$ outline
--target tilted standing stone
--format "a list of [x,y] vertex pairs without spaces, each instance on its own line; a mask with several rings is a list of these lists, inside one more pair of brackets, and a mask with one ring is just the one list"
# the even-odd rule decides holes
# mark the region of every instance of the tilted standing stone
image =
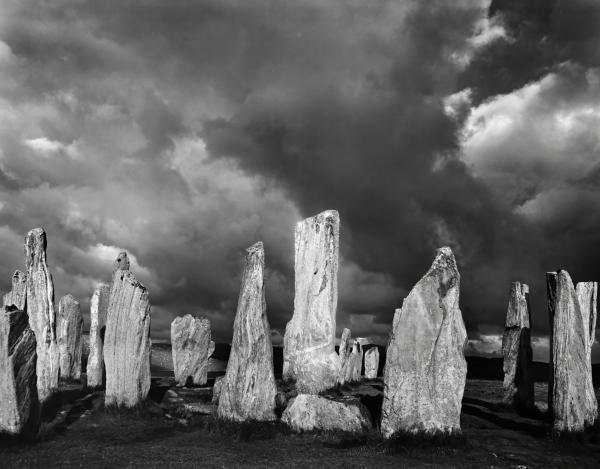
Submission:
[[0,431],[15,435],[20,434],[26,434],[35,435],[39,427],[39,406],[37,390],[36,367],[36,345],[35,336],[28,323],[27,313],[11,305],[0,312]]
[[511,287],[502,345],[504,378],[503,386],[504,392],[503,401],[522,409],[532,409],[534,405],[534,385],[532,367],[532,352],[530,336],[530,318],[529,287],[519,282],[512,282]]
[[379,363],[380,356],[378,347],[372,347],[365,352],[364,360],[365,364],[365,377],[369,379],[373,379],[377,378],[378,373]]
[[151,342],[149,333],[150,329],[150,304],[147,289],[135,277],[130,271],[117,269],[114,273],[111,284],[104,345],[104,358],[106,373],[106,404],[129,407],[134,407],[147,397],[150,387],[150,360]]
[[184,316],[175,318],[171,325],[171,335],[172,353],[175,379],[178,386],[185,386],[188,380],[191,379],[192,384],[197,386],[206,385],[208,376],[208,364],[210,355],[214,352],[215,345],[211,338],[211,331],[210,320],[203,318],[194,318],[192,315],[188,314]]
[[90,303],[90,333],[89,337],[90,349],[88,357],[86,370],[88,387],[97,387],[102,386],[104,378],[104,369],[103,348],[106,325],[107,313],[109,303],[110,289],[109,285],[101,285],[93,293]]
[[21,271],[17,270],[13,273],[12,282],[12,290],[8,293],[4,295],[3,299],[4,307],[8,306],[15,305],[18,310],[22,311],[26,311],[27,287],[27,274]]
[[264,251],[262,242],[258,242],[246,250],[247,251],[236,315],[234,322],[232,346],[225,376],[221,383],[218,410],[219,417],[230,420],[239,421],[251,420],[266,421],[275,420],[275,398],[277,391],[274,377],[272,344],[269,324],[267,318],[264,285]]
[[284,338],[284,353],[283,376],[284,380],[294,380],[299,392],[313,394],[334,386],[338,380],[340,369],[340,358],[335,352],[335,343],[339,238],[339,213],[330,209],[314,217],[305,219],[296,225],[295,236],[295,292],[293,317],[287,325]]
[[27,311],[30,326],[36,336],[36,343],[37,363],[36,368],[38,395],[40,401],[44,402],[58,387],[59,369],[59,352],[56,337],[56,315],[54,307],[54,287],[52,277],[47,264],[46,257],[47,240],[45,231],[41,228],[37,228],[28,232],[25,239],[25,257],[27,269]]
[[585,354],[586,376],[586,418],[585,416],[586,425],[593,425],[598,415],[598,406],[592,378],[592,368],[591,357],[592,347],[595,340],[595,334],[597,310],[597,282],[579,282],[576,286],[576,292],[580,306],[584,327],[587,333],[586,338],[586,350]]
[[80,305],[71,294],[62,297],[59,303],[59,309],[57,325],[57,339],[59,350],[60,378],[79,380],[81,377],[82,338],[83,326],[83,317],[80,310]]
[[448,246],[437,250],[436,257],[430,269],[413,288],[405,299],[401,308],[396,310],[389,342],[384,373],[384,393],[382,409],[381,432],[386,439],[399,431],[414,433],[451,433],[460,431],[461,402],[463,397],[467,368],[464,352],[467,336],[459,305],[460,276],[453,253]]

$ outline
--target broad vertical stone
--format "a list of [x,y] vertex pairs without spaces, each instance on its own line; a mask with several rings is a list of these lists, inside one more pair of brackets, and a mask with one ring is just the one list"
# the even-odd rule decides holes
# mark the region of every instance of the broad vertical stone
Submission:
[[219,417],[230,420],[239,421],[251,420],[266,421],[275,420],[275,397],[277,392],[274,375],[270,328],[267,318],[264,285],[264,251],[262,242],[258,242],[246,250],[247,251],[236,315],[234,322],[232,346],[225,376],[221,383],[218,411]]
[[114,272],[111,286],[107,316],[104,346],[104,358],[106,373],[106,404],[129,407],[134,407],[147,397],[150,386],[150,356],[151,344],[149,332],[150,328],[150,304],[147,290],[130,271],[118,269]]
[[106,326],[107,312],[109,303],[110,289],[109,285],[100,285],[94,292],[90,301],[90,333],[89,337],[90,349],[88,357],[86,370],[88,387],[99,387],[103,385],[105,373],[104,372],[104,365],[103,350]]
[[54,287],[52,277],[47,264],[46,256],[47,240],[45,231],[41,228],[37,228],[28,232],[25,239],[25,261],[27,268],[27,311],[30,326],[36,336],[36,349],[37,357],[36,368],[38,395],[40,401],[44,402],[58,387],[59,369],[59,354],[56,336],[56,315],[54,305]]
[[579,282],[576,286],[576,292],[580,306],[584,328],[586,332],[586,346],[585,351],[586,381],[585,385],[586,389],[586,414],[585,419],[586,425],[593,425],[598,415],[598,406],[592,378],[592,368],[591,357],[592,347],[595,340],[595,334],[597,310],[597,282]]
[[59,309],[57,325],[57,338],[59,354],[60,378],[78,380],[81,378],[81,370],[83,319],[80,309],[80,304],[72,295],[68,294],[61,298],[59,302]]
[[26,312],[18,310],[13,304],[0,312],[0,432],[16,435],[21,434],[35,435],[39,427],[39,407],[37,390],[36,367],[36,345],[35,336],[28,323],[28,318]]
[[389,342],[384,373],[384,395],[382,409],[381,432],[386,439],[399,431],[414,433],[451,433],[460,431],[460,412],[466,378],[467,364],[463,354],[467,336],[459,305],[460,277],[453,253],[449,247],[438,249],[434,262],[429,270],[413,288],[405,299],[401,308],[396,310]]
[[199,386],[207,384],[208,363],[210,355],[214,352],[215,345],[211,338],[211,331],[210,320],[203,318],[195,318],[188,313],[187,315],[175,318],[171,325],[171,335],[172,353],[175,379],[178,386],[185,386],[189,379],[193,385]]
[[4,307],[14,305],[19,311],[26,311],[27,287],[27,274],[21,271],[17,270],[13,273],[12,282],[12,290],[3,296]]
[[313,394],[334,386],[340,374],[340,358],[335,352],[335,343],[339,238],[339,215],[337,211],[328,210],[298,223],[295,232],[295,286],[294,313],[292,319],[287,325],[284,338],[284,355],[283,376],[284,380],[294,380],[299,392]]
[[530,319],[529,286],[514,281],[511,286],[502,345],[504,378],[503,386],[504,392],[503,401],[512,404],[521,409],[532,409],[534,405],[534,385],[532,369],[532,352],[530,336]]
[[365,352],[364,360],[365,364],[365,377],[369,379],[373,379],[377,378],[378,373],[379,363],[380,356],[378,347],[372,347]]

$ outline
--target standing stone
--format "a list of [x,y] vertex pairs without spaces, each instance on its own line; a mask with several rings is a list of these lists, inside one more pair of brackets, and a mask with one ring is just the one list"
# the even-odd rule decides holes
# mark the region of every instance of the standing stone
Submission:
[[598,414],[598,406],[592,378],[592,372],[591,353],[593,344],[595,340],[595,334],[597,310],[597,282],[579,282],[576,286],[576,292],[580,306],[584,328],[586,332],[585,367],[586,365],[586,410],[585,423],[590,426],[594,424]]
[[211,333],[210,320],[203,318],[195,318],[189,314],[182,317],[177,317],[171,324],[171,335],[172,353],[175,379],[178,386],[185,386],[189,379],[193,385],[200,386],[207,384],[208,363],[210,355],[214,352],[215,345],[211,338]]
[[274,377],[272,344],[269,324],[267,318],[264,285],[264,251],[262,242],[258,242],[246,250],[247,251],[236,315],[234,322],[232,346],[225,376],[222,380],[218,408],[218,416],[227,420],[242,421],[248,420],[271,421],[276,419],[274,409],[277,390]]
[[359,367],[358,363],[362,356],[360,350],[360,343],[356,340],[352,340],[350,345],[350,352],[346,356],[345,361],[340,373],[340,384],[343,384],[347,382],[354,382],[360,379],[360,371],[357,379],[356,373],[356,369]]
[[380,356],[378,347],[376,346],[369,349],[365,352],[364,363],[365,361],[365,377],[368,379],[373,379],[377,378],[378,373],[379,363]]
[[104,379],[104,369],[103,348],[106,326],[107,312],[109,303],[110,289],[109,285],[100,285],[93,293],[90,303],[90,328],[89,341],[90,345],[86,371],[88,387],[99,387],[103,385]]
[[130,270],[130,263],[127,252],[125,251],[121,251],[114,262],[113,267],[113,273],[118,270]]
[[80,305],[71,294],[62,297],[59,303],[59,309],[57,325],[57,339],[59,351],[60,378],[78,380],[81,378],[81,363],[83,340],[82,342],[83,322],[83,317],[80,310]]
[[0,432],[16,435],[21,434],[35,435],[39,427],[39,406],[37,390],[36,367],[36,345],[35,336],[28,323],[28,318],[26,312],[18,310],[13,304],[0,312]]
[[36,368],[38,395],[40,401],[44,402],[58,388],[59,368],[59,352],[56,337],[56,315],[54,307],[54,287],[52,277],[47,264],[46,257],[47,240],[45,231],[41,228],[37,228],[28,232],[25,239],[25,258],[27,269],[27,296],[26,303],[30,326],[36,336],[36,349],[37,357]]
[[353,360],[352,381],[356,382],[361,380],[362,372],[362,366],[364,354],[363,347],[357,339],[355,342],[355,349],[353,349],[354,355]]
[[530,336],[530,318],[529,287],[519,282],[512,282],[502,344],[504,378],[503,387],[504,391],[503,402],[514,405],[519,409],[534,409],[534,385],[532,367],[532,352]]
[[464,352],[467,336],[459,305],[460,277],[454,256],[449,246],[437,250],[436,258],[429,270],[413,288],[405,299],[401,308],[396,310],[389,342],[384,373],[384,395],[382,409],[381,432],[387,439],[399,431],[414,433],[451,433],[460,431],[461,402],[463,397],[467,368]]
[[547,399],[548,405],[548,413],[550,417],[552,417],[553,411],[553,391],[554,373],[554,369],[553,365],[554,361],[553,352],[553,347],[552,345],[554,341],[553,337],[554,319],[555,313],[556,297],[558,277],[557,272],[546,272],[547,302],[549,317],[549,353],[548,376],[548,395]]
[[106,394],[105,401],[107,405],[133,407],[139,404],[147,397],[150,387],[150,360],[151,342],[149,333],[150,329],[150,303],[147,289],[136,278],[130,271],[118,269],[114,272],[111,286],[107,316],[104,346],[104,358],[106,373]]
[[341,336],[340,343],[338,350],[338,355],[340,358],[340,369],[343,370],[346,361],[351,349],[350,342],[351,336],[351,332],[349,328],[344,328]]
[[296,224],[295,237],[295,286],[294,313],[292,319],[287,325],[284,338],[284,352],[283,379],[295,381],[299,392],[313,394],[334,386],[338,380],[340,369],[340,358],[335,352],[335,343],[339,238],[339,215],[337,211],[330,210]]
[[8,306],[15,305],[18,310],[22,311],[26,311],[27,287],[27,274],[21,271],[17,270],[13,273],[12,282],[12,290],[8,293],[4,295],[3,299],[4,307]]

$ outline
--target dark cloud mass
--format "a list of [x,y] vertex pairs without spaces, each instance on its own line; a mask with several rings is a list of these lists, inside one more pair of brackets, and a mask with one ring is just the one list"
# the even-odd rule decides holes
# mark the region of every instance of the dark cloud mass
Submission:
[[385,342],[394,310],[430,264],[435,247],[451,245],[462,273],[461,306],[470,334],[488,354],[503,323],[511,280],[530,283],[537,335],[547,334],[544,271],[564,267],[578,280],[598,280],[600,216],[600,75],[598,50],[600,5],[592,1],[382,1],[273,2],[203,1],[8,1],[0,5],[0,97],[0,246],[4,255],[0,285],[6,291],[12,271],[22,266],[22,239],[28,228],[45,226],[58,296],[70,292],[87,304],[94,286],[108,277],[112,261],[121,248],[132,253],[134,271],[149,288],[153,305],[152,335],[166,338],[172,317],[189,312],[210,317],[217,340],[229,340],[235,310],[243,249],[261,238],[266,246],[268,314],[272,327],[282,333],[293,309],[293,227],[297,220],[330,208],[339,210],[342,221],[338,328],[350,327],[354,334]]

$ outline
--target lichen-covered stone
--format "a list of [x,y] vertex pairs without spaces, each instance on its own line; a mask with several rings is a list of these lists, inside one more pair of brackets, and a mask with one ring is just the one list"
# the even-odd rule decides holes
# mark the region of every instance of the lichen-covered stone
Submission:
[[106,325],[106,321],[110,294],[110,287],[107,285],[100,285],[94,292],[90,301],[90,322],[89,345],[89,352],[86,371],[88,387],[99,387],[103,385],[104,379],[104,369],[103,348]]
[[81,378],[81,367],[82,349],[83,317],[80,310],[80,304],[72,295],[68,294],[61,298],[59,302],[59,310],[57,324],[57,340],[59,351],[60,378],[78,380]]
[[36,373],[36,345],[35,336],[29,325],[26,312],[17,309],[12,305],[0,311],[0,432],[15,435],[23,434],[30,435],[36,435],[40,420]]
[[125,251],[121,251],[114,262],[113,267],[113,273],[117,270],[130,270],[130,263],[127,252]]
[[382,409],[381,432],[387,439],[397,432],[422,433],[452,433],[460,431],[461,402],[463,397],[467,368],[464,351],[467,336],[459,305],[460,276],[451,248],[446,247],[438,249],[434,262],[429,270],[413,288],[405,299],[401,308],[396,310],[388,347],[384,372],[384,395]]
[[364,357],[365,373],[365,377],[369,379],[373,379],[377,378],[378,373],[380,356],[378,347],[372,347],[366,351]]
[[362,348],[358,340],[352,340],[349,353],[346,355],[344,364],[341,369],[340,376],[340,384],[343,384],[347,382],[354,382],[359,381],[361,377],[363,352],[362,353]]
[[592,364],[591,359],[592,347],[595,340],[595,333],[597,314],[597,290],[598,284],[595,282],[579,282],[576,286],[576,292],[580,307],[586,335],[585,363],[586,369],[586,414],[585,419],[586,425],[593,425],[598,415],[598,405],[595,393],[592,377]]
[[17,270],[13,273],[12,282],[12,290],[3,296],[3,302],[5,307],[13,305],[20,311],[26,311],[27,287],[27,274],[21,271]]
[[225,376],[222,381],[217,414],[222,418],[235,421],[255,420],[260,421],[275,421],[275,398],[277,391],[274,377],[272,344],[269,324],[267,318],[264,285],[264,251],[262,242],[258,242],[247,250],[236,316],[234,321],[232,346]]
[[294,313],[292,319],[287,325],[284,338],[284,353],[283,376],[284,380],[294,380],[300,392],[314,394],[334,386],[338,380],[341,367],[340,358],[335,352],[335,343],[339,241],[339,213],[330,209],[314,217],[305,219],[297,224],[295,232],[295,286]]
[[150,386],[150,356],[151,344],[149,332],[150,328],[150,303],[147,289],[140,283],[130,271],[118,269],[114,272],[111,285],[108,305],[105,338],[103,351],[106,373],[106,394],[105,401],[107,405],[133,407],[137,405],[147,397]]
[[37,357],[36,368],[38,395],[40,402],[44,402],[58,388],[59,370],[59,352],[56,337],[56,314],[54,304],[54,287],[52,277],[47,264],[46,256],[47,240],[45,231],[41,228],[37,228],[28,232],[25,239],[25,261],[27,268],[27,311],[30,326],[36,336],[36,349]]
[[352,351],[351,332],[349,328],[344,328],[341,336],[340,343],[338,350],[338,355],[340,359],[340,370],[338,380],[339,384],[345,384],[346,378],[347,362],[349,358]]
[[532,367],[532,353],[530,337],[530,318],[529,287],[519,282],[512,282],[502,344],[504,377],[503,388],[504,392],[503,401],[513,405],[520,409],[532,409],[534,405],[534,385]]
[[184,316],[175,318],[171,325],[171,335],[172,353],[175,379],[178,386],[185,386],[189,379],[194,386],[206,385],[208,374],[209,357],[213,353],[215,345],[211,338],[211,331],[210,320],[203,318],[195,318],[189,314]]
[[282,415],[282,421],[296,431],[324,430],[329,431],[340,431],[354,433],[361,433],[367,431],[371,428],[371,417],[368,411],[359,401],[347,402],[336,401],[321,396],[306,394],[300,394],[291,400]]

